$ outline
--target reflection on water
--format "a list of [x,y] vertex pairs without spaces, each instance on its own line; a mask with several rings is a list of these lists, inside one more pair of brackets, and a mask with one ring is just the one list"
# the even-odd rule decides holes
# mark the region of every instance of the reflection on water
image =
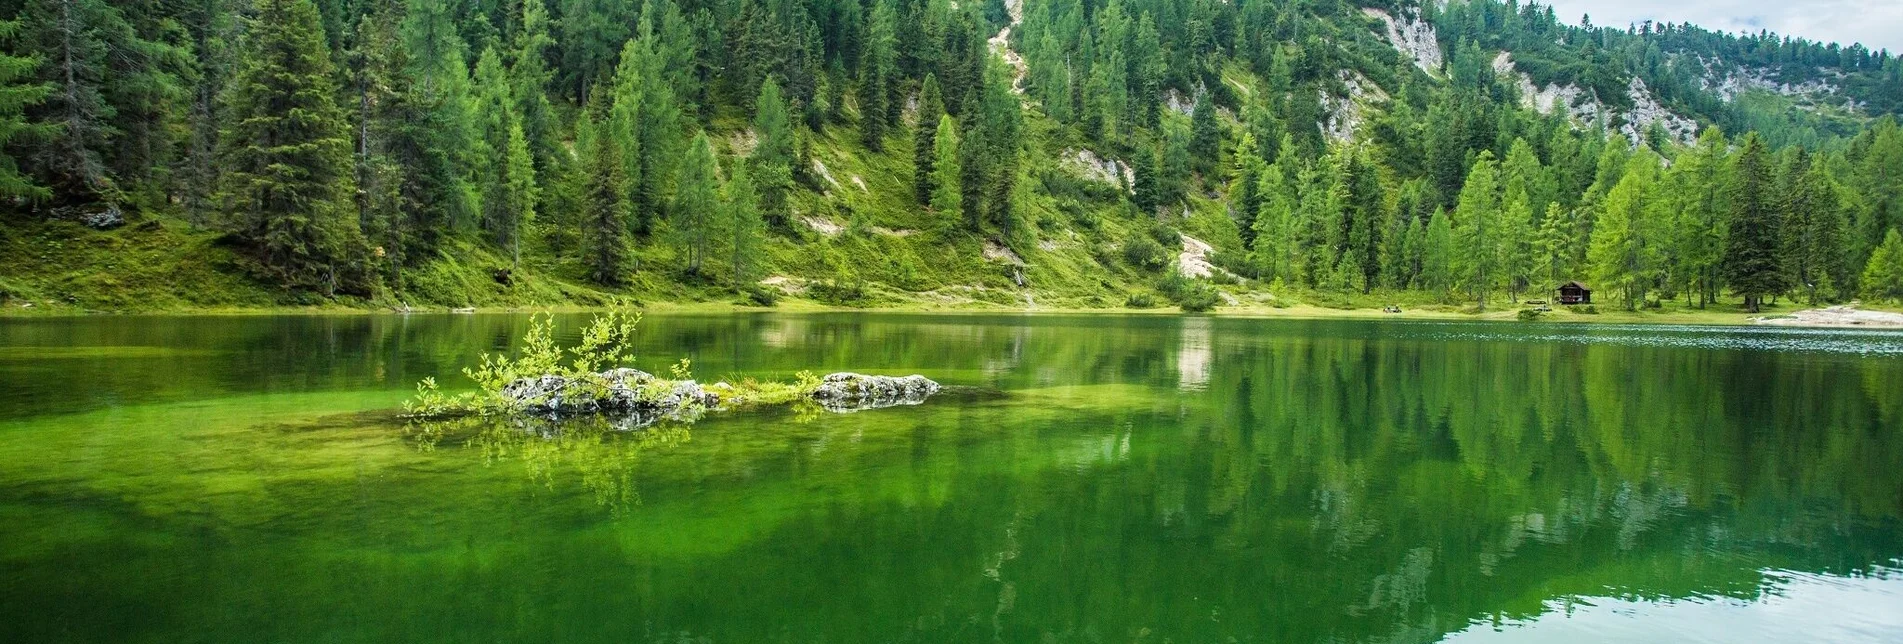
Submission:
[[0,362],[0,618],[2,641],[1014,641],[1276,642],[1901,640],[1903,531],[1903,337],[1874,333],[1238,320],[1217,318],[831,315],[652,316],[644,323],[639,368],[658,369],[685,356],[708,378],[787,378],[800,369],[926,375],[956,388],[1008,391],[842,415],[764,409],[624,432],[603,418],[558,425],[493,420],[408,428],[388,414],[418,377],[454,372],[470,354],[507,347],[525,322],[516,316],[0,320],[0,354],[60,357]]

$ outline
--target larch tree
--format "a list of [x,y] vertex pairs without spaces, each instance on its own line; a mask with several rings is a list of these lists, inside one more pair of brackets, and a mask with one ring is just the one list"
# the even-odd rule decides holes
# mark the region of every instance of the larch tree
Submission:
[[1616,292],[1627,310],[1635,310],[1643,303],[1648,287],[1658,279],[1661,257],[1660,240],[1653,238],[1653,223],[1660,219],[1657,190],[1659,164],[1656,156],[1643,147],[1639,153],[1631,157],[1619,180],[1605,198],[1603,210],[1589,245],[1588,258],[1594,280],[1600,288]]
[[1903,300],[1903,235],[1893,228],[1887,232],[1883,242],[1874,250],[1862,273],[1861,283],[1865,296],[1878,301],[1893,301]]
[[256,17],[243,41],[241,62],[224,99],[228,122],[220,137],[223,206],[233,215],[233,231],[257,246],[267,269],[287,286],[318,288],[329,294],[352,286],[350,265],[360,229],[346,202],[353,187],[349,127],[334,99],[337,93],[317,9],[311,0],[259,0]]
[[1501,201],[1497,180],[1496,164],[1490,151],[1482,151],[1472,167],[1460,192],[1452,223],[1461,249],[1457,264],[1460,281],[1480,308],[1484,309],[1490,292],[1501,281]]
[[711,143],[703,131],[689,143],[687,153],[680,165],[670,220],[671,233],[677,253],[684,261],[683,270],[690,275],[697,275],[702,271],[722,208],[720,193],[717,161]]
[[1460,280],[1457,271],[1458,263],[1456,241],[1451,219],[1445,211],[1437,211],[1428,223],[1422,245],[1421,273],[1419,278],[1426,289],[1436,293],[1442,301],[1451,301],[1454,290]]
[[724,187],[723,198],[727,220],[725,230],[729,238],[730,266],[730,278],[734,289],[741,289],[754,283],[762,269],[761,247],[765,233],[765,223],[762,217],[757,192],[747,163],[733,163],[732,175]]
[[957,125],[950,115],[942,114],[938,117],[936,131],[933,137],[933,187],[930,202],[944,228],[949,229],[955,226],[962,214],[962,192],[960,188],[961,166],[960,142]]

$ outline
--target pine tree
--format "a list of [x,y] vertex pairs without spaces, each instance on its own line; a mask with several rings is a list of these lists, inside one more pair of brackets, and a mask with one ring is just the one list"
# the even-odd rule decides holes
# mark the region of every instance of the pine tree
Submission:
[[934,152],[931,206],[938,214],[946,229],[953,227],[962,213],[960,178],[963,174],[960,163],[960,142],[956,123],[950,115],[940,115],[937,121],[937,127],[933,138]]
[[774,226],[784,227],[788,225],[790,216],[787,195],[793,184],[793,166],[795,162],[795,148],[794,133],[779,85],[770,78],[761,84],[755,103],[756,109],[753,132],[758,141],[749,159],[752,169],[751,176],[760,194],[760,206],[766,220]]
[[337,92],[317,10],[310,0],[258,0],[256,18],[243,43],[244,54],[224,101],[229,120],[220,137],[224,207],[234,216],[233,230],[257,246],[267,269],[287,286],[320,288],[327,293],[350,287],[352,254],[358,232],[356,219],[348,215],[346,197],[352,186],[348,126],[334,100]]
[[1758,312],[1763,296],[1776,294],[1784,289],[1784,271],[1780,261],[1780,245],[1779,217],[1774,202],[1770,161],[1763,140],[1754,133],[1745,135],[1733,166],[1733,179],[1729,197],[1731,210],[1729,234],[1723,268],[1723,276],[1734,292],[1743,297],[1745,306],[1751,312]]
[[944,115],[944,106],[935,76],[927,75],[921,88],[916,127],[914,133],[914,186],[915,198],[920,205],[930,205],[935,191],[935,178],[934,165],[937,158],[937,151],[934,138],[940,126],[940,117]]
[[[51,92],[53,85],[47,82],[31,82],[27,80],[42,61],[39,56],[14,56],[0,53],[0,197],[16,197],[43,201],[51,196],[51,191],[22,174],[15,158],[6,151],[8,146],[41,139],[52,133],[53,127],[46,124],[29,122],[24,115],[26,108],[36,105]],[[20,31],[21,21],[17,20],[0,21],[0,42],[10,43]]]
[[1893,227],[1887,233],[1883,241],[1872,254],[1862,274],[1861,281],[1864,294],[1869,298],[1880,301],[1893,301],[1903,300],[1903,234]]
[[720,202],[718,168],[711,143],[703,131],[689,143],[687,155],[680,165],[670,220],[674,240],[679,255],[684,258],[684,271],[691,276],[701,272],[713,234],[713,228],[723,206]]
[[758,203],[758,196],[747,163],[735,163],[729,180],[724,187],[724,201],[731,256],[730,264],[732,284],[737,290],[753,284],[760,271],[759,255],[766,227]]

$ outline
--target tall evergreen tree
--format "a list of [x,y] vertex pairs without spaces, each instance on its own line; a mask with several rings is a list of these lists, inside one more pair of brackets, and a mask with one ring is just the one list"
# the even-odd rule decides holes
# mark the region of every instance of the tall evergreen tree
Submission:
[[786,195],[793,185],[794,166],[796,162],[794,132],[780,88],[776,82],[769,78],[761,84],[755,103],[753,130],[757,143],[749,159],[752,171],[751,176],[759,192],[761,209],[767,221],[774,226],[784,227],[790,225],[790,211]]
[[[626,166],[620,157],[619,140],[608,124],[594,124],[589,114],[585,114],[578,128],[592,131],[581,137],[589,141],[583,152],[581,163],[583,171],[580,176],[585,186],[583,193],[584,263],[588,268],[591,279],[600,284],[613,286],[624,282],[629,258],[626,236],[631,217],[626,204],[627,192]],[[598,112],[601,101],[598,97],[594,102]]]
[[1743,298],[1745,307],[1752,312],[1758,312],[1765,296],[1781,292],[1785,285],[1781,254],[1780,218],[1775,203],[1773,178],[1768,151],[1762,139],[1754,131],[1744,137],[1734,163],[1730,200],[1731,210],[1729,234],[1723,268],[1723,277],[1734,292]]
[[937,156],[935,137],[940,125],[940,117],[944,115],[943,102],[935,76],[927,75],[922,85],[913,140],[914,144],[914,192],[916,201],[922,205],[930,205],[935,191],[935,163]]
[[228,123],[220,138],[224,174],[223,201],[233,218],[232,229],[258,247],[266,268],[286,285],[322,289],[326,294],[353,287],[351,264],[358,233],[357,221],[348,213],[346,197],[352,185],[348,126],[334,100],[337,91],[317,9],[310,0],[258,0],[257,15],[244,39],[242,60],[225,99]]
[[[34,82],[29,79],[42,62],[39,56],[16,56],[0,53],[0,197],[16,197],[40,200],[51,197],[51,191],[20,172],[16,159],[6,150],[10,146],[42,138],[52,133],[53,127],[46,124],[29,122],[24,115],[26,109],[37,104],[51,92],[53,85],[47,82]],[[0,43],[12,44],[21,29],[20,19],[0,21]]]

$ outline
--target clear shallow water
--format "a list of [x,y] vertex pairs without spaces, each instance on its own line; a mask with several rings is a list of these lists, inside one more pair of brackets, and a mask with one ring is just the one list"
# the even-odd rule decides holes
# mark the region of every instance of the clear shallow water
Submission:
[[494,425],[408,428],[390,414],[420,377],[454,375],[475,353],[507,347],[527,325],[523,316],[132,318],[0,321],[0,641],[759,641],[1274,642],[1283,641],[1903,641],[1903,336],[1848,332],[1132,317],[823,315],[652,316],[643,324],[643,368],[691,356],[699,377],[789,377],[799,369],[918,373],[1000,394],[950,396],[916,407],[816,416],[780,411],[735,414],[631,435],[580,424],[548,438]]

